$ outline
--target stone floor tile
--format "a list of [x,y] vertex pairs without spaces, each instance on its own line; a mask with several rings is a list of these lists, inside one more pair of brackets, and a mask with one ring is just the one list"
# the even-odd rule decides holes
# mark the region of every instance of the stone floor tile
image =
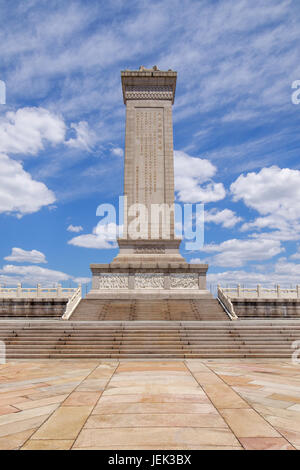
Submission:
[[8,405],[4,405],[0,406],[0,416],[9,414],[18,412],[18,409],[12,406]]
[[132,414],[91,415],[85,425],[85,428],[108,428],[141,427],[165,427],[170,428],[177,427],[222,428],[227,428],[225,421],[221,418],[219,414],[208,413],[196,414],[197,413],[189,414],[180,413],[182,414],[136,414],[130,413]]
[[221,408],[249,408],[248,403],[243,400],[238,394],[227,385],[223,383],[218,384],[210,385],[203,385],[203,389],[216,408],[220,409]]
[[185,365],[183,361],[139,361],[135,362],[127,361],[120,363],[116,372],[119,373],[125,371],[142,371],[151,370],[155,371],[159,370],[174,371],[185,371],[186,369]]
[[63,406],[95,406],[101,395],[101,392],[87,392],[73,391],[68,397],[65,401],[64,400]]
[[239,439],[241,443],[246,450],[296,450],[286,439],[280,437],[276,438],[271,438],[251,437],[246,438],[241,438]]
[[241,385],[248,385],[251,381],[252,379],[248,377],[240,376],[224,375],[220,375],[220,378],[229,385],[234,385],[232,386]]
[[206,403],[185,403],[184,406],[180,403],[142,403],[144,402],[136,403],[121,403],[117,400],[115,403],[103,402],[101,398],[100,401],[94,409],[92,414],[120,414],[124,413],[128,414],[132,413],[136,414],[141,413],[153,413],[157,414],[174,413],[178,414],[179,413],[209,413],[218,414],[214,407],[210,403],[208,399]]
[[68,395],[57,395],[55,396],[43,398],[39,400],[27,400],[24,402],[18,403],[14,406],[20,410],[23,410],[42,407],[44,406],[62,402],[66,399]]
[[0,450],[12,450],[19,449],[27,440],[32,434],[34,432],[35,428],[31,429],[30,429],[20,432],[19,432],[2,437],[0,437]]
[[280,437],[280,434],[263,418],[253,409],[221,409],[220,412],[231,429],[238,438],[243,437]]
[[55,412],[32,437],[32,439],[57,439],[58,435],[61,439],[66,440],[75,439],[92,410],[92,407],[88,406],[68,406],[64,407],[61,407],[57,410]]
[[86,391],[86,392],[90,391],[94,391],[98,392],[104,390],[109,380],[108,378],[104,379],[88,379],[83,382],[78,386],[76,390],[79,391]]
[[17,421],[9,424],[1,425],[0,428],[0,438],[2,437],[11,435],[20,432],[36,428],[40,426],[49,416],[49,414],[44,414],[46,415],[39,416],[21,421]]
[[0,416],[0,426],[21,421],[48,414],[52,413],[58,406],[58,404],[52,404],[50,405],[41,407],[22,411],[15,413],[7,415]]
[[121,389],[119,394],[109,395],[102,394],[101,399],[101,403],[116,403],[114,402],[123,403],[185,403],[187,402],[192,403],[208,403],[209,401],[206,395],[199,389],[199,392],[195,393],[189,393],[177,394],[176,392],[170,393],[166,393],[168,392],[157,394],[153,393],[129,394],[122,394]]
[[153,446],[162,445],[171,449],[175,446],[186,446],[190,445],[203,446],[207,445],[212,446],[239,446],[239,442],[231,431],[226,429],[192,428],[180,427],[167,429],[159,427],[160,428],[153,427],[149,428],[136,428],[106,429],[104,433],[102,429],[83,429],[79,435],[78,439],[75,441],[74,448],[89,447],[107,446],[114,442],[118,442],[118,446],[146,446],[151,445]]
[[158,395],[168,393],[172,393],[177,395],[184,394],[195,393],[200,390],[199,386],[195,381],[195,384],[188,386],[180,386],[172,385],[174,386],[162,385],[152,385],[150,384],[137,386],[127,387],[113,387],[109,384],[103,393],[103,395],[107,396],[111,396],[123,394],[123,395],[130,394],[128,395],[139,394],[151,394]]
[[74,441],[72,440],[48,440],[44,439],[46,440],[28,440],[25,444],[21,449],[22,450],[67,450],[71,449],[71,447]]

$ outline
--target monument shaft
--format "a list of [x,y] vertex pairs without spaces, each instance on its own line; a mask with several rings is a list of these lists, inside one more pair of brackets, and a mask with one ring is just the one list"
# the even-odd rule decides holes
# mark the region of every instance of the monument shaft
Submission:
[[[148,70],[142,68],[138,71],[125,71],[121,73],[124,103],[126,104],[125,164],[124,179],[124,193],[127,197],[128,209],[135,204],[142,204],[147,208],[148,218],[148,235],[140,238],[153,238],[153,234],[157,233],[159,238],[164,238],[168,233],[168,239],[174,239],[174,212],[170,210],[169,214],[165,216],[166,220],[162,219],[159,227],[153,227],[159,222],[153,219],[154,212],[158,208],[152,205],[166,204],[171,209],[174,203],[174,174],[172,108],[174,100],[177,73],[172,71],[160,71],[155,68]],[[132,210],[127,219],[128,225],[135,210]]]

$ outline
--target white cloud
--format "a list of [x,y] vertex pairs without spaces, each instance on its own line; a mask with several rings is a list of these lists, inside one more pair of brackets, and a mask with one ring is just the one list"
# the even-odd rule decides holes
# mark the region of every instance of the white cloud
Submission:
[[190,260],[190,264],[204,264],[202,263],[206,264],[206,261],[204,259],[198,258],[194,258]]
[[242,218],[236,215],[232,210],[226,209],[219,211],[215,209],[213,209],[213,210],[205,212],[205,223],[211,223],[220,224],[225,228],[231,228],[235,226],[236,224],[242,220]]
[[70,127],[76,131],[76,138],[72,138],[65,142],[67,146],[75,148],[84,149],[90,151],[92,147],[96,141],[96,138],[94,133],[89,127],[88,123],[86,121],[82,121],[78,123],[72,123]]
[[189,156],[188,154],[182,151],[175,151],[174,154],[175,190],[179,201],[192,203],[201,202],[206,203],[220,200],[224,198],[226,193],[222,183],[214,183],[211,179],[216,173],[217,169],[211,162],[207,160]]
[[254,209],[262,215],[253,221],[246,222],[241,228],[242,231],[271,229],[270,232],[251,234],[255,238],[269,238],[278,239],[284,241],[300,239],[300,171],[287,168],[281,169],[276,166],[267,168],[263,168],[259,173],[252,172],[245,175],[240,175],[235,182],[231,184],[230,188],[235,201],[242,200],[249,208]]
[[8,256],[4,258],[7,261],[18,262],[22,263],[23,262],[34,263],[38,264],[43,263],[47,263],[45,255],[41,252],[36,250],[27,251],[17,247],[13,247],[11,255]]
[[227,240],[219,244],[215,244],[205,245],[201,251],[208,253],[216,253],[211,260],[212,265],[220,266],[241,267],[247,262],[257,260],[262,261],[267,260],[279,254],[283,249],[280,244],[280,241],[276,240],[259,238],[261,239],[235,239]]
[[119,157],[123,157],[124,153],[124,150],[122,148],[116,147],[111,149],[111,153],[115,156]]
[[66,126],[62,118],[54,114],[43,108],[22,108],[15,112],[8,112],[4,117],[0,118],[0,152],[16,154],[29,154],[34,155],[44,148],[44,140],[54,145],[64,142]]
[[297,249],[297,251],[293,254],[290,256],[290,259],[294,260],[295,259],[300,259],[300,246],[298,246]]
[[0,212],[9,213],[13,213],[19,216],[36,212],[40,210],[43,206],[47,206],[55,202],[56,199],[54,193],[46,187],[44,183],[33,180],[30,174],[24,170],[20,163],[11,159],[6,154],[0,154]]
[[90,281],[91,283],[91,278],[87,277],[75,277],[74,279],[73,277],[73,282],[74,282],[78,284],[83,284],[81,285],[88,284]]
[[119,232],[119,228],[116,224],[112,223],[105,225],[99,222],[95,228],[93,229],[92,234],[81,235],[74,238],[68,241],[68,244],[81,247],[99,249],[110,249],[117,248],[116,238]]
[[258,284],[268,287],[273,287],[277,284],[288,287],[299,284],[299,274],[294,275],[290,273],[284,273],[280,274],[273,271],[258,272],[256,271],[234,270],[236,271],[227,271],[216,273],[208,273],[207,278],[207,283],[214,283],[219,284],[226,287],[226,285],[235,285],[240,284],[246,287],[256,286]]
[[289,220],[295,220],[299,218],[300,206],[300,171],[287,168],[281,169],[276,166],[264,168],[258,173],[252,172],[245,175],[240,175],[235,182],[231,184],[230,189],[233,195],[233,199],[236,201],[242,200],[247,206],[256,210],[261,214],[265,215],[272,214],[274,218],[278,215]]
[[19,282],[33,285],[39,283],[42,285],[46,285],[53,284],[59,282],[71,280],[72,276],[68,275],[66,273],[37,266],[25,266],[5,265],[0,271],[0,278],[2,282],[10,283],[11,285]]
[[81,226],[73,226],[72,224],[67,227],[67,231],[71,232],[78,233],[82,231],[83,231],[83,227]]

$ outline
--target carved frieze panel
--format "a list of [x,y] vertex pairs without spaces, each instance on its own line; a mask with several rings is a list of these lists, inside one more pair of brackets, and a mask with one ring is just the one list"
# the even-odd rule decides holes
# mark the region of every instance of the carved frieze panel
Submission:
[[140,273],[135,275],[135,288],[137,289],[150,288],[158,288],[163,289],[164,287],[164,275],[161,273],[150,273],[152,274],[144,273]]
[[99,276],[99,280],[98,285],[99,289],[123,289],[121,288],[127,289],[128,287],[128,274],[121,274],[123,273],[116,274],[104,273]]
[[198,281],[198,274],[186,274],[182,273],[184,274],[171,274],[170,279],[170,287],[174,289],[186,288],[187,289],[198,289],[199,286]]
[[128,99],[155,100],[173,100],[173,88],[170,86],[146,86],[148,85],[140,86],[131,86],[127,85],[125,93],[125,98]]

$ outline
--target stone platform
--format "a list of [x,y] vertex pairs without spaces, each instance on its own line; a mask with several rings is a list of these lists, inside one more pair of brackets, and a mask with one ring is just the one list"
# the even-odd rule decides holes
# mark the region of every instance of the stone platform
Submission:
[[231,321],[216,299],[210,298],[182,300],[184,299],[162,299],[150,300],[136,299],[128,300],[91,299],[82,299],[74,312],[70,318],[71,321],[158,321],[156,320],[168,321]]
[[300,339],[300,320],[282,320],[266,321],[262,320],[216,321],[112,321],[92,321],[18,320],[1,320],[0,325],[0,340],[5,343],[7,359],[110,359],[128,358],[145,359],[204,358],[287,358],[291,360],[292,354]]
[[149,258],[147,261],[132,260],[131,262],[117,262],[118,257],[110,264],[91,264],[91,270],[93,275],[92,282],[92,288],[86,299],[170,299],[191,299],[212,298],[212,296],[206,288],[206,273],[209,265],[201,264],[189,264],[184,261],[169,263]]
[[109,449],[113,450],[142,449],[257,450],[289,450],[300,449],[300,375],[299,366],[293,365],[290,360],[233,360],[220,359],[215,361],[192,360],[166,361],[91,360],[85,361],[38,361],[16,362],[0,365],[0,450]]

